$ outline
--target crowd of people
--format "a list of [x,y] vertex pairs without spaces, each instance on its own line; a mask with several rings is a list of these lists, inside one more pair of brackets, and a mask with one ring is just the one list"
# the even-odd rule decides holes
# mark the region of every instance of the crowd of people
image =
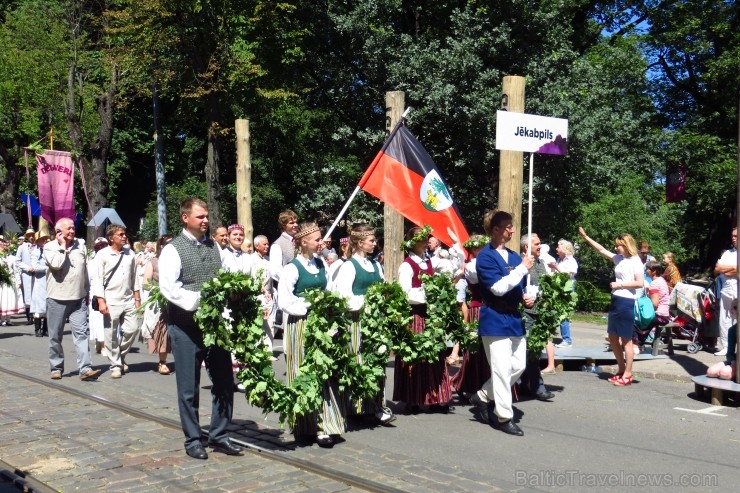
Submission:
[[[174,372],[166,360],[170,353],[174,356],[179,412],[188,456],[206,460],[198,414],[201,368],[204,364],[211,380],[212,409],[208,445],[215,451],[233,455],[242,453],[225,433],[233,413],[234,367],[240,364],[224,347],[206,346],[194,316],[200,302],[200,289],[222,269],[259,278],[264,344],[272,351],[275,338],[282,338],[288,385],[298,375],[306,349],[304,333],[311,307],[302,295],[309,289],[330,290],[347,299],[350,313],[351,354],[362,363],[362,333],[359,314],[371,284],[385,281],[382,249],[371,225],[355,225],[335,250],[316,223],[303,222],[289,209],[278,214],[281,235],[272,244],[264,234],[245,242],[245,228],[240,224],[210,226],[206,203],[193,197],[180,204],[181,232],[130,246],[125,226],[112,223],[104,236],[95,240],[91,254],[76,234],[71,219],[57,221],[54,237],[28,230],[16,252],[3,242],[0,249],[16,284],[0,287],[0,323],[8,325],[10,316],[23,312],[39,338],[48,335],[51,379],[61,379],[65,371],[62,337],[65,322],[70,322],[80,380],[96,380],[103,371],[91,367],[91,339],[96,352],[108,358],[110,377],[119,380],[129,371],[125,358],[138,338],[143,337],[150,353],[158,357],[157,372],[164,376]],[[405,404],[407,412],[447,412],[454,393],[471,404],[481,420],[510,435],[523,436],[523,431],[514,420],[512,387],[545,402],[555,397],[544,384],[543,375],[555,373],[553,340],[546,345],[547,364],[541,368],[539,355],[527,354],[527,332],[537,318],[538,285],[543,276],[564,272],[575,282],[578,271],[574,244],[561,238],[552,257],[535,232],[519,237],[519,251],[508,249],[515,234],[511,213],[493,210],[484,214],[484,235],[472,235],[468,241],[444,247],[426,228],[413,227],[405,234],[407,253],[396,274],[411,306],[411,331],[424,332],[428,310],[422,275],[446,275],[455,287],[462,319],[478,323],[479,351],[461,351],[457,345],[433,360],[409,363],[396,355],[392,400]],[[599,244],[579,228],[582,240],[615,265],[607,333],[619,370],[609,381],[618,387],[632,384],[632,363],[647,334],[635,327],[635,300],[645,292],[656,309],[656,325],[667,323],[669,292],[681,279],[672,254],[665,251],[662,264],[650,255],[648,242],[637,243],[628,233],[616,237],[613,251]],[[346,428],[348,415],[371,415],[383,426],[396,420],[383,391],[370,400],[357,398],[330,379],[323,383],[323,405],[312,415],[295,416],[294,434],[310,438],[323,447],[331,447]],[[727,360],[710,368],[710,375],[730,379],[736,365],[727,348],[736,344],[737,293],[735,251],[737,238],[735,229],[732,249],[717,262],[716,273],[728,276],[722,292],[720,352]],[[568,320],[561,323],[559,349],[574,346]],[[156,292],[162,301],[141,311],[141,304]]]

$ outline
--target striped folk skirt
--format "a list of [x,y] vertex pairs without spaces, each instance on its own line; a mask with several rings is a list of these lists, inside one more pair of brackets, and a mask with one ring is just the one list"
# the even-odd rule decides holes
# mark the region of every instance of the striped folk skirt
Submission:
[[[394,371],[394,383],[393,400],[403,402],[409,405],[448,405],[451,399],[451,383],[444,356],[444,351],[441,351],[437,361],[431,362],[424,361],[409,364],[402,361],[401,356],[396,356]],[[411,327],[415,333],[421,333],[425,327],[425,318],[426,306],[412,306],[413,321]]]
[[[339,392],[336,382],[324,382],[323,389],[323,402],[319,411],[308,415],[296,416],[293,432],[296,436],[314,436],[320,433],[331,435],[338,435],[346,432],[345,411],[345,397]],[[306,326],[306,317],[288,316],[288,322],[285,329],[284,342],[284,348],[287,364],[287,381],[289,386],[296,376],[304,358],[304,333]]]
[[[480,336],[478,339],[478,349],[474,354],[469,351],[464,351],[462,362],[459,370],[452,378],[452,385],[456,391],[461,392],[470,393],[478,391],[491,376],[490,366],[485,353]],[[476,306],[469,309],[469,315],[470,321],[475,321],[479,320],[480,312],[480,306]]]
[[[350,415],[373,415],[377,412],[385,408],[385,376],[379,381],[380,391],[373,399],[366,398],[366,399],[356,398],[351,394],[351,390],[347,395],[347,410]],[[362,338],[361,325],[359,319],[359,312],[351,312],[352,323],[350,327],[350,334],[351,338],[350,345],[350,353],[355,356],[355,361],[362,366],[363,360],[361,352]]]

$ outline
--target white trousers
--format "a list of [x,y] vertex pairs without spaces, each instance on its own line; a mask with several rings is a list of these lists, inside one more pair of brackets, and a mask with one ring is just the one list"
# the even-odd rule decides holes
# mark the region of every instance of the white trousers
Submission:
[[495,405],[495,413],[502,422],[513,418],[512,397],[511,388],[521,375],[526,367],[526,338],[522,337],[488,336],[482,336],[482,342],[492,373],[491,378],[483,384],[482,390],[490,400],[492,395]]
[[122,370],[125,358],[131,348],[138,337],[140,332],[139,318],[134,315],[135,305],[131,303],[126,305],[108,305],[110,316],[105,316],[105,347],[112,370],[117,367]]
[[720,293],[719,327],[720,331],[720,340],[721,348],[727,348],[728,342],[728,334],[729,328],[736,322],[732,315],[731,308],[733,303],[737,297],[737,283],[733,283],[729,285],[725,284]]

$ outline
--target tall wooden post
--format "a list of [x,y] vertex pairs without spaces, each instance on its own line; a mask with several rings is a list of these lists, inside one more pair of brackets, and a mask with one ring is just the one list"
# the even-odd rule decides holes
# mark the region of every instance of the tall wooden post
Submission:
[[[402,215],[387,205],[384,205],[384,242],[383,246],[384,260],[384,272],[386,280],[391,281],[397,280],[398,274],[398,269],[403,259],[403,252],[400,245],[403,240],[404,230],[404,220]],[[401,117],[405,107],[405,93],[402,91],[391,91],[386,93],[386,128],[389,133],[392,130]]]
[[254,230],[252,217],[251,174],[250,138],[249,127],[249,121],[245,119],[237,119],[235,122],[236,144],[237,161],[236,170],[236,190],[237,222],[245,227],[245,240],[253,241]]
[[[500,155],[500,164],[498,198],[498,209],[508,212],[513,215],[516,232],[507,246],[514,251],[519,251],[518,239],[522,233],[521,229],[523,174],[523,153],[519,151],[513,151],[501,150]],[[512,112],[524,113],[525,95],[525,78],[520,76],[505,76],[503,80],[502,97],[502,109]]]

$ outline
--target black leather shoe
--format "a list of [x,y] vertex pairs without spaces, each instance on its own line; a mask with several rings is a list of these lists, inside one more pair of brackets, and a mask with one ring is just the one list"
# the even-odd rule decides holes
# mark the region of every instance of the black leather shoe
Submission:
[[513,421],[509,420],[502,423],[498,421],[496,427],[502,431],[508,434],[516,436],[523,436],[523,432]]
[[493,411],[493,407],[494,407],[492,402],[484,402],[480,397],[477,392],[473,392],[468,398],[473,407],[477,409],[482,420],[487,423],[492,423],[495,418]]
[[213,452],[220,452],[229,455],[241,455],[242,449],[241,447],[233,443],[229,440],[219,442],[209,442],[209,446],[212,448]]
[[201,459],[203,460],[208,459],[208,455],[202,445],[198,444],[186,449],[187,455],[193,458],[197,459]]
[[333,438],[329,435],[318,435],[316,438],[316,442],[320,447],[325,448],[332,448],[334,444],[334,442]]
[[537,392],[535,396],[537,400],[544,401],[549,401],[555,397],[554,393],[551,392],[546,390],[547,391],[543,391]]

